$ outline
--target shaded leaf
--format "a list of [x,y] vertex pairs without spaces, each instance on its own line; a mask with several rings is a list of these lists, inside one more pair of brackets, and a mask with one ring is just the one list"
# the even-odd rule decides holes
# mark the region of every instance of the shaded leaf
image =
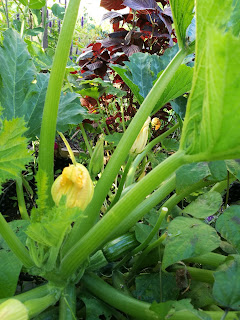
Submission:
[[184,119],[186,111],[187,99],[185,97],[181,96],[171,101],[170,102],[171,105],[173,110],[179,115],[181,119]]
[[20,172],[25,169],[25,165],[31,160],[30,154],[27,148],[27,139],[23,135],[26,131],[25,122],[21,119],[14,119],[10,121],[4,120],[2,123],[2,128],[0,128],[0,186],[6,179],[14,179],[18,177]]
[[153,10],[157,8],[157,4],[155,0],[124,0],[123,3],[126,6],[130,7],[131,9],[138,10],[152,9]]
[[209,168],[211,173],[211,177],[210,175],[209,179],[219,181],[225,180],[227,177],[227,167],[225,161],[221,160],[217,160],[219,161],[213,161],[208,163]]
[[110,11],[113,10],[119,10],[125,8],[125,6],[123,4],[123,0],[115,0],[114,2],[111,0],[101,0],[100,5],[100,6],[105,8],[105,9]]
[[179,194],[183,192],[191,185],[196,183],[210,175],[210,171],[208,166],[207,163],[201,162],[197,163],[193,163],[185,165],[180,168],[176,171],[176,192]]
[[18,281],[18,279],[22,266],[21,262],[18,259],[12,252],[9,252],[4,250],[0,250],[0,262],[1,260],[0,269],[0,298],[12,297],[15,293]]
[[213,274],[215,281],[213,287],[213,296],[219,304],[225,307],[236,310],[240,310],[240,280],[239,282],[240,276],[240,256],[235,254],[234,259],[231,258],[223,265]]
[[231,174],[233,174],[239,181],[240,179],[240,160],[226,160],[225,162],[227,166],[227,168]]
[[[139,243],[143,243],[147,238],[149,234],[152,230],[153,228],[149,225],[148,225],[141,223],[137,223],[135,226],[135,234],[136,238]],[[154,240],[156,240],[157,239],[156,234],[153,239]]]
[[177,262],[191,257],[195,257],[212,251],[217,248],[220,244],[220,239],[215,229],[201,221],[197,219],[191,218],[182,217],[178,217],[170,222],[168,229],[168,235],[166,239],[164,254],[163,259],[163,268],[165,269],[172,264]]
[[223,238],[224,238],[229,242],[240,252],[240,206],[234,205],[226,209],[217,220],[216,224],[216,228]]
[[201,195],[194,201],[189,204],[182,212],[187,213],[197,218],[203,219],[207,217],[216,213],[219,209],[222,203],[222,198],[220,193],[213,191],[212,192],[208,192]]
[[155,301],[159,302],[162,299],[163,302],[169,300],[173,300],[178,298],[179,290],[176,285],[176,281],[175,276],[169,273],[162,273],[160,278],[159,273],[153,273],[151,274],[142,274],[136,277],[135,282],[136,288],[133,292],[134,297],[142,301],[151,302]]

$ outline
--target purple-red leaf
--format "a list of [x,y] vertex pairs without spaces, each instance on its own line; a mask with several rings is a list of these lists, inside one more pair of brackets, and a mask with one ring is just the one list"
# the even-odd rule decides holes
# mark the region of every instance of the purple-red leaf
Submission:
[[119,10],[125,8],[125,5],[123,5],[123,0],[113,0],[115,1],[109,0],[101,0],[100,5],[100,6],[105,8],[105,9],[110,11],[113,10]]

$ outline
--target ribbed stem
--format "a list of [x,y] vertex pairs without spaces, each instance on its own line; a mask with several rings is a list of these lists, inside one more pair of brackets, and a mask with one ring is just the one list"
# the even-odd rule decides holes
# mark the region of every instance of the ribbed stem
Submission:
[[42,297],[37,299],[30,300],[24,303],[24,304],[27,308],[29,313],[29,318],[36,316],[45,310],[50,306],[55,304],[59,299],[59,293],[55,292]]
[[41,186],[44,180],[40,178],[44,176],[48,177],[48,181],[46,193],[49,199],[49,205],[54,205],[51,196],[51,186],[53,182],[53,170],[54,148],[54,144],[56,132],[56,127],[58,108],[63,80],[64,78],[66,65],[68,60],[72,37],[77,19],[80,0],[70,0],[64,19],[55,54],[49,81],[43,113],[43,114],[40,138],[39,155],[39,190],[45,190]]
[[71,284],[70,284],[66,287],[65,287],[62,293],[62,295],[60,299],[59,318],[59,320],[76,320],[76,289],[75,285]]
[[157,315],[149,309],[151,305],[148,303],[141,301],[126,295],[120,292],[105,282],[100,278],[93,273],[84,275],[81,281],[88,290],[96,296],[105,302],[116,308],[121,311],[129,315],[134,317],[136,319],[150,320],[159,319]]

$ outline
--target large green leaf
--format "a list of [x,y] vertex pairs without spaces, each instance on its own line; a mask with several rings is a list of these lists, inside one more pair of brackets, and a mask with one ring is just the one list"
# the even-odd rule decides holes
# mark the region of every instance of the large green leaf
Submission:
[[[35,67],[28,52],[26,43],[20,37],[16,31],[9,29],[4,34],[3,46],[0,50],[0,99],[3,109],[2,118],[12,119],[14,117],[25,117],[26,125],[29,129],[26,133],[26,137],[33,138],[39,135],[44,104],[49,78],[49,74],[41,73],[37,75]],[[86,110],[81,106],[78,93],[69,93],[65,94],[61,93],[57,123],[57,130],[63,131],[67,130],[69,124],[77,124],[87,118],[92,119],[95,115],[88,114]]]
[[231,258],[214,273],[215,282],[213,288],[213,296],[216,300],[221,305],[228,308],[236,310],[240,310],[240,280],[239,282],[240,276],[240,256],[235,254],[234,260]]
[[187,29],[191,22],[193,18],[194,0],[170,0],[170,3],[174,22],[175,30],[177,36],[179,47],[182,48],[187,45],[186,44],[186,35]]
[[162,265],[165,270],[169,265],[170,265],[182,260],[192,257],[194,257],[210,252],[219,247],[220,243],[220,239],[215,229],[203,222],[197,219],[191,218],[182,217],[178,217],[170,222],[168,229],[168,235],[166,241]]
[[3,45],[0,49],[0,98],[1,104],[4,109],[3,117],[7,118],[9,120],[15,117],[21,117],[24,113],[25,110],[21,111],[23,107],[24,101],[29,87],[34,79],[35,73],[35,68],[30,55],[26,49],[26,45],[17,32],[9,29],[3,33],[4,36]]
[[31,160],[30,154],[27,148],[27,139],[23,135],[26,130],[25,123],[23,119],[14,119],[10,121],[6,120],[2,121],[2,126],[0,129],[0,184],[2,184],[5,180],[10,179],[14,179],[18,176],[21,171],[25,169],[25,165]]
[[238,58],[240,54],[240,40],[232,35],[230,31],[224,33],[231,14],[232,4],[232,0],[225,1],[220,5],[214,0],[209,1],[205,0],[196,2],[197,31],[196,46],[196,59],[192,90],[188,102],[186,115],[181,142],[181,148],[185,150],[188,155],[193,155],[192,160],[214,160],[240,157],[240,147],[239,143],[240,135],[239,127],[240,117],[239,101],[240,97],[240,62]]
[[223,212],[223,213],[218,219],[216,223],[216,227],[217,231],[221,234],[221,236],[231,243],[235,248],[237,248],[238,252],[240,252],[240,206],[234,205],[232,206],[231,206]]

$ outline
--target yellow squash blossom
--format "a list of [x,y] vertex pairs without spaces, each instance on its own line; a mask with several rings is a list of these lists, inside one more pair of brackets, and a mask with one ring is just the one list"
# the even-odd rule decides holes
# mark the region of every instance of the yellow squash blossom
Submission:
[[152,127],[156,130],[155,131],[159,129],[161,125],[160,119],[158,117],[154,117],[151,122]]
[[146,145],[148,138],[148,132],[149,126],[151,119],[152,118],[148,117],[143,126],[135,141],[130,150],[130,153],[134,154],[138,154],[142,152]]
[[91,200],[93,195],[94,189],[93,183],[91,179],[88,170],[82,165],[76,162],[76,165],[70,165],[64,168],[62,173],[54,182],[51,189],[52,197],[57,206],[58,206],[62,196],[66,196],[66,207],[70,208],[77,207],[81,208],[83,210],[85,209]]

